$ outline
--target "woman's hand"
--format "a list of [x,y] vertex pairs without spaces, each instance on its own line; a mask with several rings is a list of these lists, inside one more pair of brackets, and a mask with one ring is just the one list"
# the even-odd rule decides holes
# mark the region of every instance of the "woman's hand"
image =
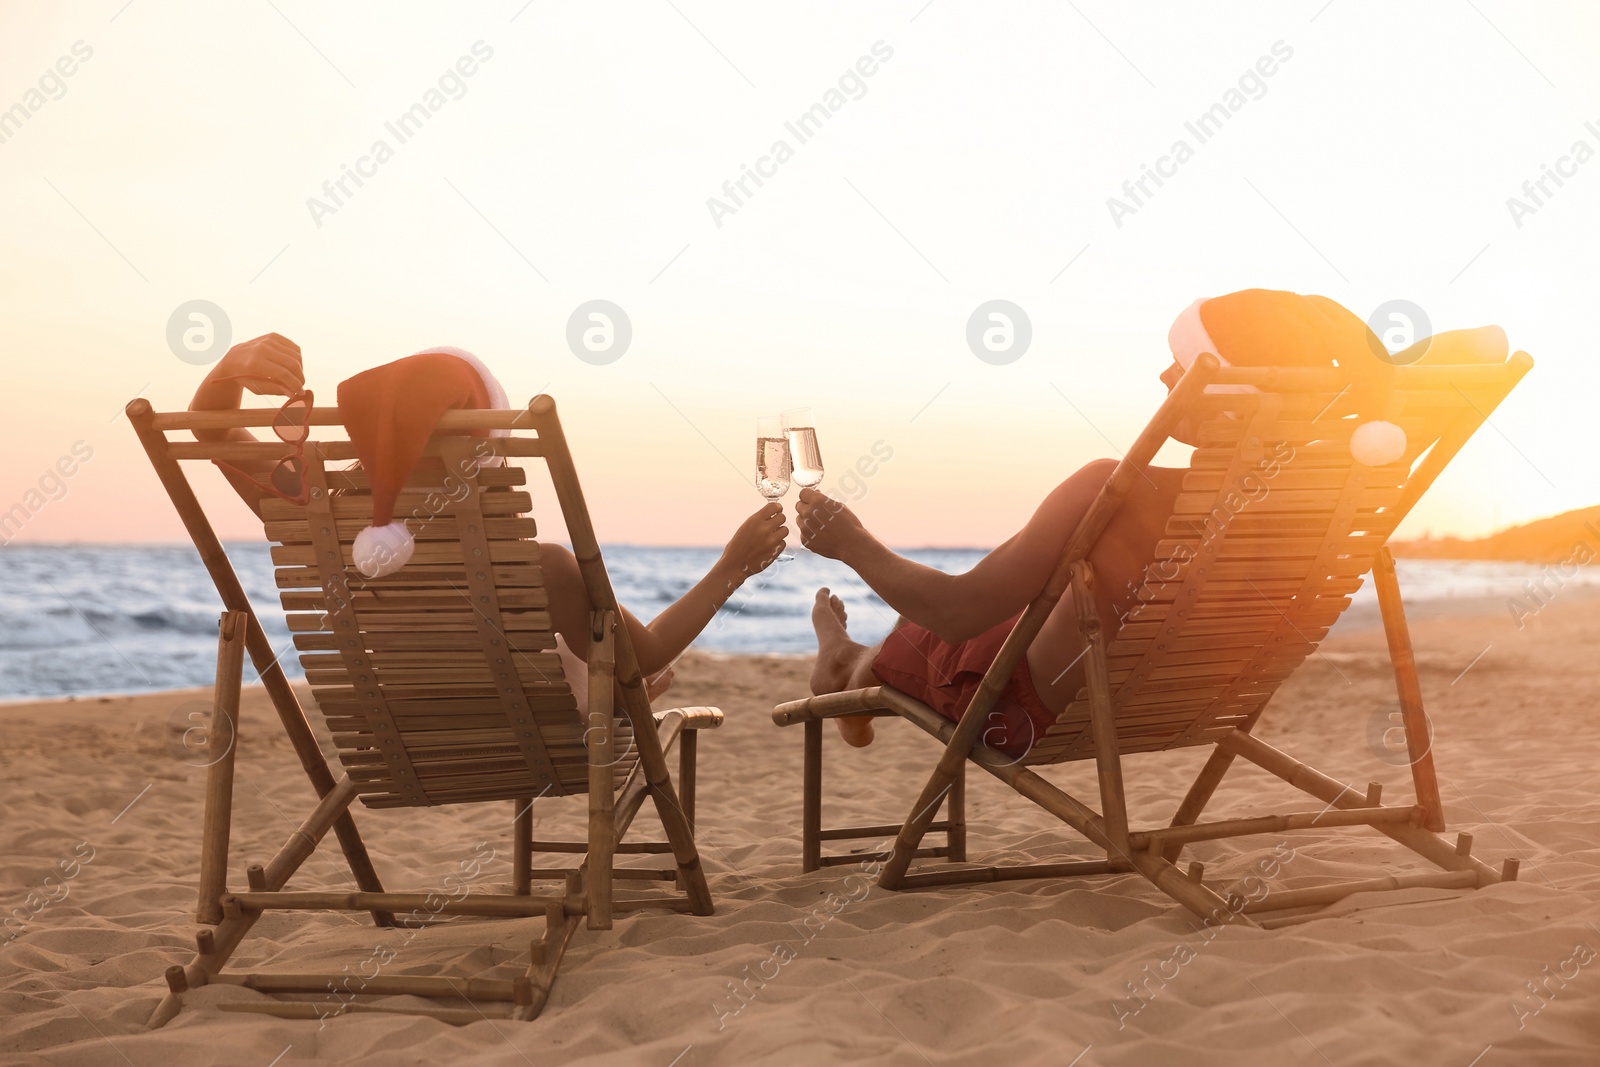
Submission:
[[[640,670],[648,679],[648,691],[653,697],[671,681],[670,667],[746,579],[768,567],[783,549],[788,532],[780,505],[770,502],[740,524],[719,559],[701,581],[645,625],[623,608],[621,614],[633,643]],[[571,581],[576,590],[583,590],[574,559],[570,564]],[[552,559],[572,559],[569,552],[564,557],[552,552]]]
[[645,682],[647,699],[652,702],[667,692],[671,685],[675,674],[673,667],[669,665],[661,671],[646,678]]
[[223,383],[230,385],[240,385],[252,392],[263,395],[290,395],[304,387],[304,376],[300,346],[275,332],[232,346],[207,375],[207,384],[221,378],[247,376],[243,383]]
[[[235,345],[213,366],[194,394],[190,406],[191,411],[227,411],[239,408],[243,389],[262,395],[290,395],[304,387],[301,352],[298,345],[275,332]],[[194,429],[196,440],[203,442],[255,442],[255,436],[245,427]],[[245,477],[225,469],[224,475],[248,506],[259,515],[262,492]],[[265,476],[274,464],[272,460],[251,461],[241,460],[236,466],[249,476]],[[245,381],[227,379],[246,376]]]
[[723,552],[721,563],[730,572],[734,584],[741,582],[747,577],[760,572],[770,565],[783,550],[788,533],[781,506],[774,502],[765,505],[741,523]]
[[832,499],[815,489],[805,488],[800,491],[796,509],[797,521],[803,545],[810,550],[825,557],[843,560],[852,548],[871,538],[860,521],[844,503]]

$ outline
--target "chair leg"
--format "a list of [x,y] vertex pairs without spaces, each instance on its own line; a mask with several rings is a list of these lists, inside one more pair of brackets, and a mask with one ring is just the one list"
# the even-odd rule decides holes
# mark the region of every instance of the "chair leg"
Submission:
[[1135,868],[1160,890],[1203,920],[1220,924],[1233,922],[1243,926],[1257,926],[1255,922],[1243,913],[1243,901],[1228,901],[1200,882],[1193,880],[1175,866],[1151,850],[1139,850],[1130,857]]
[[967,861],[967,829],[965,817],[966,767],[964,762],[959,769],[952,783],[946,804],[946,819],[949,825],[947,833],[947,858],[949,862],[963,863]]
[[[920,844],[935,819],[938,810],[964,773],[964,764],[978,743],[981,729],[1005,682],[1001,671],[993,663],[978,690],[951,731],[938,763],[900,828],[888,859],[879,875],[878,886],[892,890],[901,887]],[[1025,650],[1019,644],[1028,637],[1024,623],[1040,608],[1037,600],[1008,637],[994,663],[1010,660],[1014,663]],[[1037,633],[1037,624],[1030,628]]]
[[687,820],[668,768],[666,754],[686,729],[683,717],[672,716],[657,724],[647,705],[642,715],[628,704],[628,689],[622,687],[625,703],[632,725],[638,763],[616,796],[614,822],[618,841],[646,797],[651,801],[667,837],[665,845],[675,864],[679,885],[686,895],[690,913],[709,916],[715,910],[704,868],[701,862],[691,823]]
[[[1292,785],[1335,808],[1365,807],[1369,802],[1361,793],[1247,734],[1236,730],[1234,734],[1224,736],[1217,742]],[[1470,855],[1470,847],[1463,851],[1459,841],[1453,845],[1444,841],[1437,833],[1415,825],[1396,823],[1373,826],[1378,831],[1405,846],[1446,871],[1472,870],[1477,874],[1479,887],[1514,878],[1515,870],[1497,872]]]
[[678,736],[679,756],[679,773],[678,784],[680,801],[686,818],[692,829],[696,823],[695,804],[698,734],[698,730],[685,730]]
[[1431,735],[1423,704],[1415,658],[1391,554],[1386,546],[1379,551],[1373,567],[1374,581],[1396,681],[1414,786],[1425,829],[1436,832],[1444,832],[1445,824],[1431,748]]
[[1091,728],[1095,744],[1097,769],[1106,834],[1109,840],[1107,859],[1112,862],[1129,861],[1128,823],[1117,733],[1111,696],[1103,630],[1094,594],[1092,565],[1086,560],[1074,565],[1072,573],[1073,595],[1081,633],[1088,646],[1086,679],[1090,702]]
[[[1173,827],[1191,825],[1197,822],[1235,761],[1235,754],[1221,746],[1214,746],[1211,754],[1189,789],[1169,825]],[[1236,727],[1239,732],[1247,735],[1251,733],[1264,711],[1263,705],[1249,715],[1245,722]],[[1162,857],[1169,862],[1177,863],[1184,843],[1174,841],[1164,847]]]
[[[695,800],[698,732],[694,730],[684,730],[678,735],[677,742],[679,747],[678,782],[680,804],[692,832],[695,826]],[[676,877],[676,885],[681,890],[687,889],[681,870]]]
[[820,720],[808,720],[804,725],[803,803],[802,810],[802,872],[813,872],[821,868],[821,831],[823,732],[824,723]]
[[246,612],[222,612],[219,624],[219,637],[213,709],[207,729],[207,750],[208,764],[196,922],[215,926],[224,919],[219,897],[225,894],[231,825],[231,816],[243,658],[249,617]]
[[[1200,816],[1229,770],[1235,758],[1233,754],[1215,746],[1206,763],[1192,784],[1170,823],[1173,827],[1191,825],[1198,821]],[[1161,857],[1170,863],[1176,863],[1182,851],[1183,843],[1175,841],[1165,845]],[[1248,732],[1250,724],[1246,724],[1241,730]]]
[[[691,824],[687,821],[662,752],[652,733],[648,748],[641,744],[640,763],[649,784],[649,794],[666,835],[679,875],[680,884],[691,902],[691,913],[698,915],[714,914],[714,904]],[[643,732],[635,725],[635,737]]]
[[[674,785],[666,756],[670,742],[664,742],[637,673],[637,666],[633,663],[634,681],[630,684],[619,681],[615,689],[621,692],[624,709],[631,722],[638,760],[637,773],[642,776],[646,789],[666,836],[682,886],[694,915],[711,915],[715,908],[691,822]],[[617,641],[619,652],[623,642]]]
[[[900,888],[918,851],[919,845],[934,821],[938,811],[954,787],[954,783],[965,771],[960,761],[949,766],[943,757],[919,795],[910,813],[901,825],[890,854],[879,876],[878,883],[881,888],[893,890]],[[947,755],[960,739],[952,738],[946,749]],[[970,751],[971,739],[965,739],[965,750]]]
[[615,801],[612,778],[615,761],[615,726],[613,718],[615,683],[615,615],[610,612],[596,612],[589,657],[589,720],[584,739],[588,754],[589,851],[585,877],[585,899],[588,929],[610,929],[612,925],[612,871],[616,840]]
[[530,943],[530,961],[525,975],[515,989],[515,1006],[511,1017],[523,1021],[530,1021],[538,1017],[546,1005],[568,943],[576,930],[579,916],[567,915],[562,905],[554,903],[546,911],[546,929],[543,937]]
[[[355,784],[346,777],[341,777],[312,813],[299,827],[262,871],[263,884],[267,891],[278,891],[314,852],[326,834],[344,818],[357,795]],[[190,964],[182,969],[184,990],[207,984],[224,966],[263,912],[245,908],[237,916],[224,918],[215,931],[204,930],[197,937],[197,953]],[[174,1017],[182,1007],[183,992],[175,979],[169,978],[170,991],[158,1004],[147,1025],[150,1029],[159,1028]]]
[[[904,827],[881,826],[823,829],[822,822],[824,720],[808,719],[804,723],[802,826],[802,871],[808,873],[848,858],[843,854],[823,857],[824,833],[831,840],[881,839],[883,834]],[[944,820],[930,823],[946,834],[945,846],[917,850],[919,855],[937,855],[952,863],[964,863],[967,859],[967,846],[965,810],[966,767],[964,762],[957,766],[947,791],[935,806],[945,811]]]
[[531,809],[535,799],[531,795],[514,799],[513,842],[513,894],[524,896],[531,895],[532,881],[532,821]]

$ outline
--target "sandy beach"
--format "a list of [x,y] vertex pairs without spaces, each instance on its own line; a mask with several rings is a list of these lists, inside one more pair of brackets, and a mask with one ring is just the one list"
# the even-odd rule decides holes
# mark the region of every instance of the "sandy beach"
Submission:
[[[578,933],[544,1015],[531,1024],[485,1021],[459,1028],[416,1017],[357,1015],[318,1023],[221,1012],[217,1004],[261,997],[240,988],[201,988],[166,1029],[145,1031],[165,967],[190,953],[203,774],[172,743],[203,690],[8,706],[1,709],[4,825],[0,859],[10,939],[0,950],[0,1062],[25,1064],[508,1064],[987,1063],[1114,1064],[1571,1064],[1592,1062],[1600,1034],[1600,812],[1595,797],[1596,600],[1556,600],[1517,630],[1509,613],[1428,619],[1413,627],[1451,830],[1473,833],[1481,859],[1520,858],[1521,880],[1473,892],[1415,890],[1350,898],[1333,917],[1278,931],[1227,928],[1213,936],[1136,875],[897,893],[868,888],[853,864],[802,876],[799,869],[800,733],[771,725],[771,704],[804,694],[805,659],[688,656],[668,704],[718,704],[728,722],[701,742],[699,833],[719,910],[710,919],[651,911],[625,917],[608,933]],[[1394,691],[1378,629],[1336,635],[1281,691],[1259,735],[1353,783],[1384,782],[1387,801],[1409,796],[1407,767],[1383,746]],[[416,935],[375,929],[360,916],[267,916],[237,958],[242,967],[335,971],[389,947],[397,974],[509,975],[544,922],[461,920]],[[510,811],[501,805],[397,812],[354,809],[381,875],[434,886],[483,855],[478,884],[507,885]],[[261,691],[248,691],[241,725],[233,877],[280,845],[313,799]],[[1275,835],[1193,848],[1211,877],[1262,874],[1273,887],[1417,868],[1422,861],[1367,830]],[[907,724],[884,723],[871,750],[851,751],[829,736],[828,823],[899,820],[937,751]],[[974,777],[969,796],[973,859],[1071,858],[1091,850],[993,781]],[[1204,756],[1189,750],[1127,761],[1134,821],[1165,818]],[[1211,809],[1215,815],[1293,809],[1293,796],[1258,771],[1231,776]],[[337,849],[325,847],[290,888],[349,886]],[[577,832],[581,800],[536,807],[536,835]],[[1047,772],[1080,796],[1094,795],[1087,766]],[[634,832],[658,829],[647,813]]]
[[[1600,0],[1245,3],[550,3],[66,1],[0,4],[0,362],[0,1067],[946,1067],[1600,1067],[1600,447],[1593,312],[1600,273]],[[650,745],[689,724],[694,765]],[[876,723],[821,719],[890,704]]]

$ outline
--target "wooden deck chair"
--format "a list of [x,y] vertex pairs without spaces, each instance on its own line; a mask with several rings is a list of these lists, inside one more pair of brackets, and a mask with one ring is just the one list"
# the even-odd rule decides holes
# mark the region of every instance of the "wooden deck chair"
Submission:
[[[884,889],[1135,871],[1206,921],[1282,926],[1355,892],[1420,886],[1470,888],[1516,877],[1517,861],[1509,858],[1498,873],[1470,855],[1470,834],[1448,842],[1409,634],[1386,540],[1451,459],[1533,364],[1522,352],[1494,365],[1392,367],[1379,382],[1357,387],[1335,370],[1226,367],[1209,354],[1196,361],[1118,466],[1069,539],[1044,589],[1023,612],[957,725],[889,685],[780,704],[772,714],[778,726],[805,724],[803,868],[862,860],[862,856],[824,856],[822,842],[896,836],[878,880]],[[1358,791],[1258,740],[1251,732],[1280,683],[1315,650],[1370,570],[1373,574],[1400,700],[1415,793],[1412,804],[1383,805],[1377,783]],[[1202,864],[1175,865],[1185,844],[1267,832],[1368,825],[1433,862],[1440,870],[1269,893],[1264,899],[1223,898],[1206,882]],[[907,718],[946,745],[935,769],[903,824],[822,828],[822,719],[859,713]],[[1184,416],[1200,413],[1200,439],[1136,603],[1115,633],[1108,636],[1093,605],[1091,550],[1133,484]],[[986,717],[1051,610],[1071,585],[1087,650],[1086,684],[1022,759],[1010,758],[979,741]],[[918,856],[965,860],[964,769],[970,760],[1103,849],[1105,859],[909,871]],[[1139,831],[1128,828],[1121,756],[1203,745],[1213,751],[1168,825]],[[1311,795],[1320,810],[1199,822],[1214,791],[1238,756]],[[1352,459],[1349,441],[1359,413],[1399,424],[1408,436],[1404,456],[1387,466],[1367,466]],[[1090,758],[1097,763],[1100,811],[1056,787],[1030,767]],[[936,829],[949,835],[944,846],[922,847],[923,837]],[[1248,386],[1250,390],[1205,392],[1210,384]]]
[[[126,411],[224,601],[211,740],[206,799],[194,959],[167,969],[168,992],[150,1020],[153,1028],[175,1016],[189,987],[227,983],[269,993],[322,995],[314,1000],[253,1002],[226,1007],[296,1018],[320,1018],[348,1011],[401,1011],[463,1024],[485,1018],[533,1019],[545,1004],[566,945],[579,924],[609,929],[615,912],[661,907],[707,916],[714,908],[692,835],[696,731],[722,722],[714,707],[652,713],[552,400],[539,395],[525,411],[455,411],[443,416],[425,454],[445,466],[413,474],[396,507],[417,537],[415,555],[399,572],[369,581],[351,566],[352,539],[371,518],[365,473],[335,468],[356,455],[348,439],[310,440],[304,453],[310,500],[303,506],[268,497],[261,508],[293,641],[337,749],[344,772],[335,779],[254,612],[179,462],[278,459],[295,451],[284,443],[170,441],[172,431],[273,425],[273,409],[160,414],[141,398]],[[449,916],[545,917],[543,936],[532,938],[526,970],[507,977],[332,974],[238,974],[223,969],[256,920],[271,910],[365,910],[379,926],[423,926]],[[357,798],[372,808],[510,802],[513,840],[511,893],[384,890],[348,809]],[[271,861],[247,867],[247,888],[229,887],[229,842],[242,660],[249,653],[320,803]],[[545,460],[594,611],[586,720],[564,678],[555,647],[523,469],[483,462],[489,454]],[[588,794],[588,839],[574,842],[532,840],[534,799],[573,794]],[[287,883],[332,829],[357,885],[352,892],[291,891]],[[668,841],[624,842],[623,836],[646,797],[653,801]],[[614,897],[613,879],[674,881],[676,892]],[[613,866],[615,853],[662,853],[673,862],[668,870]],[[405,994],[454,1000],[455,1006],[414,1009],[369,999]],[[582,854],[576,867],[534,869],[535,852]],[[341,426],[336,407],[311,412],[313,427]],[[665,754],[676,741],[681,757],[676,788]],[[559,892],[534,894],[535,879],[557,880]],[[466,430],[524,431],[507,436],[470,437]]]

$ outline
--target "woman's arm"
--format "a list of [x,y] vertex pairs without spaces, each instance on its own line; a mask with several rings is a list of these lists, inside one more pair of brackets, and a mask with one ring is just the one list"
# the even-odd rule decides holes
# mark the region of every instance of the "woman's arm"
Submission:
[[[650,677],[672,663],[707,626],[715,614],[748,577],[765,569],[781,551],[788,532],[780,505],[771,502],[746,519],[731,538],[721,557],[695,586],[646,625],[625,608],[620,609],[643,676]],[[578,657],[587,661],[590,640],[589,617],[593,610],[574,557],[564,549],[546,546],[543,562],[555,629]]]
[[642,624],[624,608],[622,612],[638,659],[641,675],[652,676],[672,663],[707,626],[716,613],[747,578],[765,569],[781,553],[788,532],[780,504],[768,503],[744,521],[727,544],[720,559],[694,587],[647,624]]
[[[298,345],[274,332],[233,346],[211,370],[196,391],[190,405],[190,411],[233,410],[239,407],[245,389],[260,395],[288,395],[304,386],[301,352]],[[247,428],[194,430],[196,439],[203,442],[252,442],[258,440]],[[247,480],[224,470],[225,476],[242,499],[259,515],[261,492]],[[269,461],[242,461],[233,465],[252,474],[265,477],[273,464]],[[253,376],[247,382],[223,380],[240,376]]]

